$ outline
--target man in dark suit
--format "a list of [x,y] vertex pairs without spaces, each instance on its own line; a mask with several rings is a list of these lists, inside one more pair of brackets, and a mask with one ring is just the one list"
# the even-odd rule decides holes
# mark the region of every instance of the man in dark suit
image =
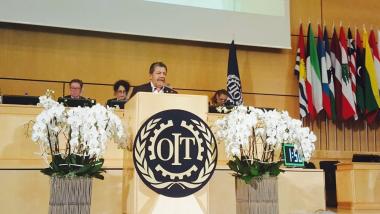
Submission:
[[81,95],[83,88],[83,84],[82,80],[78,79],[72,79],[69,84],[70,88],[70,95],[64,96],[64,98],[73,99],[86,99],[86,98],[81,96]]
[[132,98],[136,93],[141,92],[163,93],[176,93],[178,92],[168,87],[166,84],[167,66],[162,62],[155,62],[153,63],[152,63],[149,70],[150,78],[150,82],[139,86],[134,87],[131,95],[130,98]]
[[90,107],[96,104],[96,100],[95,100],[88,98],[88,99],[82,96],[81,95],[81,94],[83,90],[83,84],[82,80],[78,79],[74,79],[69,82],[70,89],[70,94],[66,96],[58,98],[58,102],[63,104],[63,105],[67,107],[88,106]]

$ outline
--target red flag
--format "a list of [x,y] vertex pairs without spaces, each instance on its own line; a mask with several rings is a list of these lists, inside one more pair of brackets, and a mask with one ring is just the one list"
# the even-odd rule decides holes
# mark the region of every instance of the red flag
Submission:
[[342,117],[344,121],[353,117],[357,120],[356,108],[355,103],[354,94],[352,90],[352,86],[351,81],[349,68],[348,64],[347,45],[347,41],[343,27],[340,27],[340,34],[339,38],[340,42],[339,41],[341,52],[341,56],[340,60],[341,66],[341,72],[339,77],[339,73],[336,73],[336,74],[341,82],[342,90]]
[[[341,57],[341,52],[338,37],[335,29],[334,27],[331,43],[331,59],[333,68],[334,78],[335,101],[336,103],[336,113],[337,119],[342,119],[342,88],[341,83],[338,79],[337,73],[341,74],[341,69],[341,65],[339,60]],[[341,77],[341,75],[340,74],[340,79]]]

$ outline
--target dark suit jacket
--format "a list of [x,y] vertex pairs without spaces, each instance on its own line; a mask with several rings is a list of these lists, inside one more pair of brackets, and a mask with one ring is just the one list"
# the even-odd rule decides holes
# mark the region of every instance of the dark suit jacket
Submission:
[[[73,99],[71,97],[71,95],[66,95],[68,96],[64,96],[63,98],[69,99]],[[77,99],[86,99],[86,98],[81,96]]]
[[[152,90],[151,84],[150,82],[139,86],[134,87],[131,95],[130,98],[132,98],[136,93],[141,92],[152,92],[153,88]],[[178,92],[170,88],[166,87],[164,87],[164,93],[172,93],[177,94]]]

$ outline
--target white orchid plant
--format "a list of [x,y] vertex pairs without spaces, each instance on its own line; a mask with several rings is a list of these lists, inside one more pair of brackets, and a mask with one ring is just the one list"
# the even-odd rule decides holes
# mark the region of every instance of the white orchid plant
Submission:
[[230,159],[228,163],[229,167],[234,171],[236,176],[244,180],[248,183],[253,177],[260,177],[265,174],[272,176],[276,176],[281,172],[280,167],[283,161],[279,160],[276,161],[274,156],[277,152],[275,151],[281,151],[282,144],[287,143],[294,144],[296,150],[303,156],[305,161],[309,161],[315,148],[314,143],[317,137],[310,131],[308,127],[302,127],[302,121],[291,118],[286,111],[280,112],[276,110],[267,111],[253,107],[239,106],[233,109],[230,113],[221,119],[216,121],[214,125],[216,132],[215,136],[220,142],[224,142],[227,155]]
[[[44,109],[37,117],[32,129],[32,141],[38,142],[42,158],[48,163],[51,155],[51,161],[48,168],[42,170],[43,173],[52,176],[70,177],[75,176],[87,176],[101,179],[105,178],[100,174],[105,171],[101,168],[104,162],[103,156],[105,152],[107,143],[112,137],[119,147],[124,148],[126,145],[127,134],[119,117],[115,114],[111,108],[106,108],[98,104],[91,107],[86,107],[66,108],[61,104],[51,98],[53,91],[48,90],[46,95],[40,97],[40,104]],[[64,138],[63,142],[59,141]]]

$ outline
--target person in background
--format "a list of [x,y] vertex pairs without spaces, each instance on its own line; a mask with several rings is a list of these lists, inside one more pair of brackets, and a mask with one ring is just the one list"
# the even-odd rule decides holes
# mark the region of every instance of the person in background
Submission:
[[136,93],[141,92],[163,93],[176,93],[178,92],[174,90],[169,87],[166,83],[167,70],[167,66],[162,62],[153,62],[149,68],[150,82],[139,86],[134,87],[131,95],[130,98],[132,98]]
[[211,100],[209,104],[209,112],[212,113],[222,113],[217,110],[218,109],[221,107],[228,107],[228,100],[229,96],[227,91],[224,89],[219,89],[221,90],[217,90],[211,99]]
[[83,84],[82,80],[78,79],[72,79],[69,84],[70,86],[70,95],[64,96],[64,98],[75,99],[87,99],[83,97],[82,98],[81,94],[83,90]]
[[127,102],[127,95],[129,91],[130,85],[128,81],[122,80],[118,80],[118,81],[114,83],[113,88],[115,98],[111,99],[108,100],[106,105],[109,106],[113,106],[112,102],[115,101],[123,101]]

